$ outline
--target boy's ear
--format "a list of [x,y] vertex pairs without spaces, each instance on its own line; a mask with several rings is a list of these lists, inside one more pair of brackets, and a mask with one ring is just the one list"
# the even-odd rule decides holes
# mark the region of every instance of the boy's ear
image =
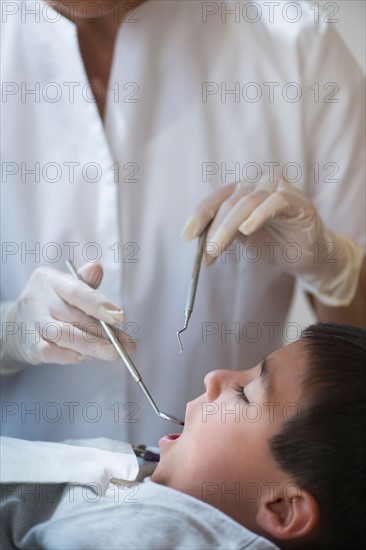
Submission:
[[260,503],[256,518],[256,521],[259,527],[278,540],[287,540],[298,539],[311,534],[318,526],[320,513],[318,504],[314,497],[308,492],[303,490],[299,491],[294,485],[293,490],[289,487],[285,494],[280,494],[276,500],[268,500],[263,499]]

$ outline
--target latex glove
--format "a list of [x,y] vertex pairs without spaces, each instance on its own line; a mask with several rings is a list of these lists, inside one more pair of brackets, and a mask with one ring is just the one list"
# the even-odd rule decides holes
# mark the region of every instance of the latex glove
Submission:
[[277,178],[273,183],[263,179],[257,185],[244,182],[227,185],[211,195],[201,203],[186,223],[181,236],[184,240],[190,240],[200,235],[209,222],[213,220],[207,238],[207,246],[205,262],[209,265],[227,249],[236,238],[250,248],[250,243],[255,256],[280,269],[296,276],[304,289],[316,296],[319,301],[332,306],[346,306],[350,304],[355,294],[363,258],[362,248],[351,238],[326,228],[323,223],[314,205],[298,190],[283,178]]
[[[14,302],[2,304],[2,357],[5,364],[7,356],[18,362],[35,364],[46,363],[72,364],[95,358],[106,360],[114,360],[118,358],[117,353],[107,338],[97,320],[101,319],[112,326],[123,322],[123,312],[106,298],[103,294],[96,290],[102,279],[104,273],[100,264],[86,264],[78,271],[84,281],[76,280],[70,275],[50,268],[42,267],[34,271],[19,298]],[[115,327],[117,336],[127,350],[133,351],[136,346],[125,333]],[[37,334],[27,334],[27,332],[36,330]],[[16,370],[10,366],[4,370]]]

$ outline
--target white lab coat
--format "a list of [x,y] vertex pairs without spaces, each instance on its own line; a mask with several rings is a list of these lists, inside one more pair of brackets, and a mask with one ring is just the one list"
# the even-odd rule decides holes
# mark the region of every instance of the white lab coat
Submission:
[[[286,332],[286,316],[293,292],[293,278],[260,261],[254,262],[238,247],[209,269],[202,270],[195,311],[183,339],[184,351],[180,356],[175,332],[182,327],[187,289],[197,245],[178,240],[183,223],[198,202],[225,183],[256,176],[256,162],[264,175],[269,173],[269,163],[277,163],[274,173],[281,173],[287,163],[297,163],[284,174],[314,201],[327,225],[352,235],[364,245],[364,187],[363,76],[330,23],[313,24],[314,13],[302,2],[302,18],[296,23],[287,23],[279,14],[271,24],[264,6],[262,18],[254,24],[228,15],[225,23],[221,13],[203,18],[202,2],[148,1],[120,28],[115,51],[104,128],[91,96],[73,24],[40,2],[28,1],[9,17],[3,27],[2,80],[9,85],[2,106],[2,157],[7,169],[2,182],[2,302],[16,299],[34,269],[43,264],[63,271],[72,246],[77,266],[100,252],[105,274],[101,289],[114,302],[124,308],[130,325],[125,328],[140,341],[134,360],[160,409],[183,417],[186,403],[203,391],[203,375],[214,368],[250,368],[279,345],[283,335],[295,338],[295,324]],[[155,416],[122,364],[93,361],[82,366],[30,365],[3,380],[3,434],[15,437],[51,440],[104,436],[139,443],[155,443],[159,436],[176,428]],[[302,98],[298,101],[283,100],[283,93],[294,99],[301,86]],[[25,170],[39,166],[39,181]],[[330,81],[340,86],[336,96],[328,96],[333,90]],[[39,89],[39,97],[24,94],[26,90]],[[240,86],[240,97],[225,92],[233,89]],[[324,103],[325,97],[338,99],[338,103]],[[318,183],[314,174],[317,166],[321,168]],[[203,86],[212,93],[203,99]],[[120,258],[116,257],[116,243],[120,243]],[[115,163],[119,163],[120,173],[116,180]],[[254,103],[253,97],[261,92],[263,97]],[[318,81],[319,101],[314,100]],[[28,14],[32,7],[40,16]]]

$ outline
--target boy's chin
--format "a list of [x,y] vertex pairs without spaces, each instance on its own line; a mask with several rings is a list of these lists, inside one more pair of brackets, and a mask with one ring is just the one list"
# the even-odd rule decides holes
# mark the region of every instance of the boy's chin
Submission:
[[159,462],[152,475],[151,476],[151,480],[156,483],[159,484],[163,485],[167,485],[167,476],[164,475],[164,469],[161,462]]

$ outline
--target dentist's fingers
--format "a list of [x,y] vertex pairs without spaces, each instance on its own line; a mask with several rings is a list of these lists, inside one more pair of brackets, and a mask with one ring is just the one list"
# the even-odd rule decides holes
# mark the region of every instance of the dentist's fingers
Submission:
[[214,218],[210,226],[207,237],[207,241],[211,241],[213,237],[236,206],[239,201],[244,197],[250,194],[253,190],[252,186],[244,183],[238,183],[235,188],[231,195],[221,202],[217,210]]
[[251,216],[252,212],[268,197],[268,192],[263,190],[259,190],[244,196],[232,207],[225,206],[224,211],[225,215],[212,237],[207,240],[206,255],[205,260],[207,265],[211,265],[216,258],[229,247],[237,236],[239,228],[246,219]]
[[98,286],[102,278],[102,268],[98,263],[81,267],[81,274],[88,283],[73,278],[72,276],[47,267],[40,267],[34,270],[19,297],[13,304],[8,313],[9,318],[19,326],[31,327],[24,339],[17,331],[10,340],[5,352],[16,361],[36,364],[40,362],[61,363],[77,363],[86,358],[95,357],[112,360],[116,358],[116,353],[112,345],[98,329],[98,320],[102,320],[116,328],[116,335],[131,351],[135,349],[135,345],[129,336],[117,327],[123,322],[123,312],[113,304],[101,293],[90,286]]
[[23,350],[24,359],[30,364],[53,363],[64,365],[81,363],[91,359],[91,358],[69,349],[64,349],[59,347],[55,344],[45,340],[42,338],[38,344],[34,343],[34,342],[27,346],[27,348]]
[[[62,330],[60,329],[59,335],[57,339],[56,345],[60,348],[71,350],[89,358],[94,358],[107,361],[114,361],[120,357],[109,340],[104,339],[102,335],[103,331],[101,325],[99,332],[95,334],[71,325],[63,323]],[[136,344],[131,341],[130,336],[118,329],[114,329],[115,335],[125,349],[130,352],[136,350]],[[47,341],[47,338],[43,338]]]
[[94,318],[99,319],[111,324],[116,323],[122,323],[123,319],[123,311],[112,303],[100,292],[91,288],[91,287],[82,281],[74,279],[71,275],[61,274],[57,274],[53,279],[53,286],[55,291],[59,297],[69,304],[79,309]]
[[212,219],[215,217],[216,213],[223,201],[224,201],[234,192],[238,185],[237,182],[226,186],[220,189],[202,201],[194,211],[187,221],[181,233],[181,239],[186,240],[191,240],[201,235],[204,230]]
[[[118,360],[119,356],[110,341],[103,337],[103,330],[96,320],[94,320],[94,330],[90,332],[90,326],[81,327],[77,327],[72,324],[58,322],[51,318],[44,318],[43,322],[38,322],[39,328],[38,338],[34,335],[25,342],[22,351],[24,359],[31,364],[48,363],[58,363],[62,364],[77,363],[90,359],[96,359],[108,361]],[[129,335],[115,327],[112,327],[115,335],[126,351],[131,352],[136,351],[136,344]]]
[[96,289],[100,284],[102,280],[103,276],[103,266],[99,263],[86,263],[82,267],[78,269],[78,274],[86,284],[88,284],[91,288]]
[[[57,296],[56,294],[49,305],[49,313],[56,322],[72,325],[86,331],[91,334],[100,334],[101,330],[101,326],[97,319],[88,315],[81,310],[72,306]],[[108,340],[107,335],[103,332],[102,337]]]
[[[234,234],[238,231],[239,227],[259,204],[268,197],[268,192],[264,190],[251,190],[248,192],[247,188],[240,187],[237,191],[232,194],[229,198],[222,203],[210,227],[208,234],[207,241],[213,241],[219,243],[224,242],[226,238],[228,239],[230,234]],[[224,240],[219,242],[216,238]]]
[[239,229],[244,235],[249,236],[259,230],[271,221],[278,217],[282,216],[293,220],[296,215],[301,214],[301,207],[294,196],[283,192],[275,192],[255,208],[245,221],[241,224]]

